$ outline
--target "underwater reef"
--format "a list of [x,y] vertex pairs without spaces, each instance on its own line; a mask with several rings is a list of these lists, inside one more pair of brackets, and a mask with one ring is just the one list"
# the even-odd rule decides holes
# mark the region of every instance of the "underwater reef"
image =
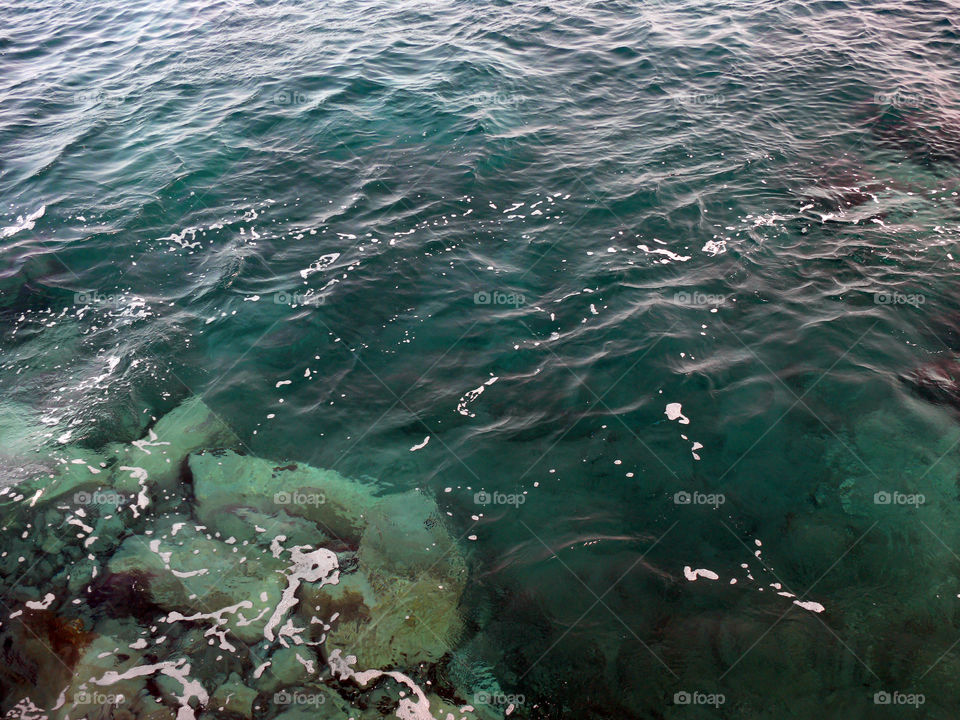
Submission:
[[486,671],[442,673],[467,632],[460,606],[468,576],[468,558],[431,497],[418,491],[385,493],[375,482],[359,482],[337,473],[294,462],[277,462],[247,455],[231,429],[197,397],[192,397],[152,424],[141,439],[128,443],[109,443],[96,450],[56,441],[24,406],[4,406],[0,412],[5,441],[0,461],[3,550],[0,554],[0,711],[6,717],[88,718],[131,717],[165,720],[200,718],[381,718],[462,720],[503,717],[505,709],[468,702],[477,689],[449,679],[482,677],[486,689],[496,685]]

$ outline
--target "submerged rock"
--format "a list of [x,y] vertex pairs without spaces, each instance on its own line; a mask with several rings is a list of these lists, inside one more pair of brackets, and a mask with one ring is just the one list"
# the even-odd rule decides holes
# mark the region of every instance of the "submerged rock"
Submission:
[[245,686],[238,675],[232,674],[226,683],[219,686],[211,697],[210,706],[215,710],[230,716],[244,718],[253,718],[253,706],[257,696],[257,691]]
[[232,651],[234,647],[225,636],[228,631],[244,642],[254,642],[263,637],[269,615],[280,602],[285,583],[281,574],[286,567],[281,561],[257,548],[228,544],[204,535],[190,518],[175,516],[164,521],[149,535],[128,537],[109,561],[108,568],[111,573],[130,576],[144,585],[152,603],[170,612],[166,617],[167,623],[181,620],[203,621],[209,628],[207,635],[219,637],[221,647]]
[[[825,456],[837,472],[838,479],[837,494],[842,510],[849,515],[868,517],[886,516],[891,507],[924,508],[933,513],[953,505],[956,492],[956,479],[960,474],[960,454],[957,449],[960,438],[960,429],[945,420],[943,413],[909,398],[908,403],[896,408],[879,410],[858,417],[851,425],[844,440],[831,443]],[[919,437],[924,439],[922,443],[915,441]]]
[[[401,720],[489,720],[502,717],[501,713],[486,707],[477,708],[467,703],[453,703],[440,697],[428,684],[424,687],[402,672],[373,669],[356,669],[351,667],[359,661],[354,655],[344,656],[340,650],[333,650],[328,657],[329,668],[333,677],[357,687],[363,692],[366,709],[359,714],[359,720],[390,717],[395,717]],[[512,706],[505,708],[505,714],[510,715],[516,708]]]
[[109,459],[91,450],[72,446],[63,446],[32,457],[10,458],[0,458],[0,481],[10,488],[2,493],[7,497],[22,496],[31,503],[45,503],[62,498],[72,502],[77,493],[87,491],[110,490]]
[[[210,700],[208,690],[192,676],[192,666],[186,658],[154,660],[131,646],[128,639],[103,634],[94,641],[77,664],[72,681],[61,693],[61,700],[52,720],[69,720],[73,718],[86,718],[90,720],[106,720],[131,716],[137,718],[149,716],[157,720],[193,720],[196,716],[192,707],[207,705]],[[153,687],[162,684],[175,688],[171,695],[171,702],[177,709],[158,701],[153,692]]]
[[94,635],[86,630],[79,619],[60,616],[52,611],[27,609],[4,622],[0,639],[0,709],[7,711],[17,700],[28,698],[34,703],[47,708],[55,706],[60,691],[69,681],[74,669]]
[[220,523],[226,516],[247,508],[270,515],[280,512],[310,520],[336,539],[353,545],[358,541],[367,522],[365,518],[378,502],[371,489],[332,470],[323,470],[296,463],[281,464],[228,451],[191,454],[188,466],[192,474],[197,516],[209,526],[220,530]]
[[176,720],[178,712],[150,694],[140,696],[134,703],[133,710],[134,717],[138,720]]
[[269,660],[270,664],[260,678],[255,680],[255,685],[259,691],[275,692],[281,688],[304,684],[317,675],[319,664],[318,660],[312,650],[302,645],[295,648],[279,648],[271,655]]
[[901,379],[922,398],[935,404],[945,405],[956,411],[960,411],[960,363],[952,359],[941,359],[921,366],[902,376]]
[[231,452],[206,452],[192,455],[189,460],[199,519],[222,533],[233,532],[238,517],[275,515],[277,521],[262,520],[260,527],[281,534],[276,525],[287,523],[291,517],[309,519],[348,549],[356,549],[356,567],[343,568],[338,583],[322,584],[304,583],[301,594],[304,601],[299,611],[307,623],[336,617],[326,635],[328,647],[342,648],[358,657],[366,667],[395,667],[435,661],[452,648],[463,630],[458,606],[468,574],[463,554],[443,522],[434,500],[417,491],[381,496],[374,495],[372,486],[360,484],[334,472],[294,463],[283,465]]
[[[83,488],[92,488],[108,483],[108,458],[90,449],[62,444],[58,440],[67,440],[65,435],[56,436],[45,423],[41,414],[29,407],[16,403],[0,404],[0,438],[4,439],[0,452],[0,486],[16,489],[30,499],[39,492],[38,499],[52,499]],[[10,496],[10,489],[4,492]]]
[[[100,453],[83,447],[62,444],[52,437],[38,415],[21,406],[4,406],[0,411],[0,436],[4,436],[4,447],[0,451],[0,485],[16,486],[20,494],[40,502],[64,499],[76,501],[73,496],[80,492],[113,491],[137,495],[149,488],[168,490],[177,484],[185,460],[190,453],[205,447],[221,448],[235,445],[239,441],[231,429],[197,397],[192,397],[160,419],[145,437],[130,444],[110,443]],[[66,443],[66,435],[58,439]]]
[[378,504],[368,515],[368,524],[360,541],[357,568],[354,572],[342,573],[338,584],[304,589],[305,608],[314,608],[321,617],[337,616],[326,636],[327,648],[341,648],[356,656],[364,667],[408,667],[425,662],[435,662],[454,647],[464,628],[459,606],[467,575],[466,563],[462,553],[440,519],[435,503],[420,493],[412,491],[380,498]]
[[[377,485],[355,481],[330,470],[245,456],[225,448],[239,442],[230,429],[196,397],[159,420],[144,438],[129,445],[114,443],[98,451],[48,443],[34,456],[35,468],[0,490],[0,500],[24,510],[8,528],[7,551],[0,560],[0,575],[18,579],[13,602],[44,609],[23,614],[18,626],[4,619],[0,679],[4,713],[21,701],[52,711],[51,720],[132,716],[156,720],[188,720],[200,712],[228,718],[259,718],[268,695],[300,689],[327,699],[314,715],[366,717],[372,707],[350,709],[348,700],[357,690],[318,685],[329,653],[340,650],[356,657],[366,669],[408,669],[437,661],[456,646],[463,632],[460,602],[468,575],[465,556],[431,497],[416,490],[382,496]],[[40,623],[39,618],[73,607],[92,629],[79,620]],[[40,438],[27,427],[12,446],[20,456]]]
[[375,507],[367,514],[368,527],[361,540],[359,552],[361,567],[387,567],[396,573],[414,578],[424,571],[428,571],[442,558],[449,555],[445,563],[452,564],[462,561],[454,540],[447,530],[434,500],[419,491],[413,490],[407,492],[381,497]]
[[463,622],[459,610],[459,602],[464,586],[463,579],[444,573],[429,573],[415,580],[397,577],[385,569],[359,570],[336,586],[328,586],[315,590],[304,588],[304,603],[316,610],[315,616],[335,618],[326,634],[326,648],[341,648],[356,656],[364,667],[412,667],[425,662],[435,662],[454,647],[463,630]]
[[327,635],[328,647],[344,648],[366,667],[410,667],[423,662],[434,662],[454,648],[463,631],[463,621],[459,607],[467,576],[466,563],[461,551],[441,520],[434,502],[418,491],[382,497],[380,503],[370,515],[370,523],[360,542],[357,572],[342,578],[343,590],[329,586],[320,589],[315,601],[322,605],[325,594],[330,607],[341,613]]
[[333,689],[325,685],[314,683],[284,690],[274,694],[270,699],[279,712],[274,720],[344,720],[351,717],[357,720],[366,716],[344,699]]
[[93,640],[74,667],[72,676],[65,687],[60,684],[54,686],[61,696],[56,704],[61,707],[55,717],[64,718],[86,717],[90,720],[113,717],[121,709],[130,709],[141,694],[146,694],[146,678],[128,673],[143,662],[142,653],[129,649],[129,643],[118,637],[103,635]]
[[[242,506],[231,513],[218,513],[208,525],[224,538],[234,538],[249,539],[264,542],[264,534],[269,536],[267,540],[283,535],[287,545],[325,545],[333,540],[315,524],[304,518],[289,515],[285,511],[269,514]],[[264,533],[260,533],[256,528],[263,528]]]
[[[139,478],[145,473],[149,485],[156,488],[167,489],[176,484],[184,461],[191,453],[203,448],[221,448],[235,445],[239,442],[234,432],[196,395],[186,401],[158,421],[145,437],[128,445],[113,444],[106,446],[105,453],[116,458],[117,473],[114,480],[116,488],[121,491],[136,492],[140,486]],[[122,467],[129,467],[132,471],[123,472]]]

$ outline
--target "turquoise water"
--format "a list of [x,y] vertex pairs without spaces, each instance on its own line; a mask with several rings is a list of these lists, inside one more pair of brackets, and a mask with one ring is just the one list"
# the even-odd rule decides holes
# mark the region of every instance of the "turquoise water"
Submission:
[[[512,717],[545,718],[953,718],[960,698],[960,386],[960,309],[955,290],[960,214],[960,7],[953,1],[396,2],[24,2],[0,9],[0,463],[5,553],[0,560],[0,710],[18,717],[106,717],[122,710],[143,717],[446,717]],[[204,614],[299,571],[291,546],[275,568],[275,522],[295,541],[335,554],[344,588],[349,570],[413,582],[444,570],[453,596],[410,590],[368,624],[423,620],[422,651],[403,653],[337,627],[356,620],[333,599],[328,575],[296,586],[297,618],[330,630],[297,644],[298,662],[262,628],[207,637],[213,618],[166,622],[171,612]],[[236,567],[193,563],[186,549],[157,566],[122,543],[159,537],[213,555],[228,536],[251,544],[249,585],[233,587]],[[181,592],[162,599],[157,584],[173,570],[232,586],[219,606],[201,607]],[[395,677],[361,682],[338,665],[338,652],[359,657],[353,671],[398,671],[431,700],[412,709],[399,696],[420,697]],[[169,413],[201,399],[210,415],[198,426]],[[124,698],[105,674],[145,669]],[[257,667],[313,668],[266,682]],[[53,498],[68,468],[84,474],[74,489]],[[132,462],[138,440],[173,443]],[[306,465],[339,473],[293,477]],[[223,478],[202,463],[223,456]]]

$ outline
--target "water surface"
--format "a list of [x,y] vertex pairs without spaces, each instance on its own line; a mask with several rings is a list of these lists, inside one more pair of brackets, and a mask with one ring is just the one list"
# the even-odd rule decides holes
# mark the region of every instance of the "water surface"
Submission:
[[[469,576],[458,607],[465,627],[431,666],[359,668],[402,671],[455,700],[501,716],[512,697],[513,717],[954,717],[960,616],[956,352],[960,346],[955,286],[960,190],[959,7],[955,1],[526,2],[26,2],[5,7],[0,38],[0,309],[5,447],[26,441],[48,453],[136,440],[182,401],[199,395],[251,456],[328,468],[390,494],[419,489],[434,501],[467,560]],[[55,587],[54,615],[103,636],[111,591],[64,590],[19,522],[38,524],[27,496],[7,509],[11,555],[36,550],[40,568],[4,567],[1,631],[14,632],[17,611]],[[182,645],[169,656],[192,658],[193,677],[215,676],[217,661]],[[2,678],[7,712],[31,685],[18,675]],[[316,646],[317,678],[331,678],[330,647]],[[149,529],[125,513],[116,540]],[[190,507],[171,497],[153,497],[158,514]],[[20,461],[5,470],[10,485],[33,472]],[[263,690],[259,719],[283,712]],[[193,700],[200,716],[227,712]]]

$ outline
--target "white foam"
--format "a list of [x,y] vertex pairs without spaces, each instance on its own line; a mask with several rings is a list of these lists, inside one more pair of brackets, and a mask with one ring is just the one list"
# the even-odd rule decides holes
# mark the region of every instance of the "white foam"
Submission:
[[55,599],[55,595],[51,593],[47,593],[42,601],[27,601],[25,604],[27,608],[34,610],[44,610],[49,608]]
[[726,252],[726,240],[711,240],[706,242],[701,251],[711,256],[715,256]]
[[183,695],[176,697],[180,705],[177,716],[177,720],[194,720],[196,716],[188,701],[195,696],[200,705],[206,705],[209,700],[209,695],[199,682],[191,680],[187,677],[191,667],[184,657],[176,661],[167,661],[154,664],[135,667],[121,673],[114,671],[108,671],[100,679],[92,679],[93,683],[102,686],[108,686],[122,680],[151,675],[158,672],[172,678],[180,683],[183,689]]
[[401,696],[399,703],[395,710],[396,717],[402,720],[436,720],[435,716],[430,712],[430,703],[423,690],[408,676],[397,671],[368,670],[359,672],[350,667],[358,661],[354,655],[342,657],[340,649],[335,649],[330,654],[328,661],[331,672],[334,676],[344,680],[353,679],[362,687],[373,681],[383,677],[389,677],[409,688],[416,700]]
[[670,403],[666,405],[665,413],[670,421],[678,420],[680,424],[689,424],[691,420],[682,414],[682,403]]
[[5,238],[10,237],[24,230],[30,230],[34,228],[36,220],[43,216],[45,212],[45,205],[42,205],[40,208],[26,216],[18,216],[15,225],[5,227],[0,230],[0,238]]
[[303,279],[307,279],[311,275],[321,271],[328,267],[332,264],[340,257],[340,253],[334,252],[322,256],[316,261],[304,269],[300,271],[300,274]]
[[459,399],[457,407],[457,412],[463,416],[472,417],[477,416],[468,409],[468,404],[473,401],[483,393],[486,387],[495,383],[500,378],[495,376],[485,382],[480,386],[467,392]]
[[639,244],[637,248],[649,254],[657,254],[664,255],[673,260],[681,262],[685,262],[690,260],[692,256],[682,256],[662,248],[650,248],[644,244]]
[[289,610],[298,604],[296,593],[302,582],[320,582],[321,586],[327,584],[339,584],[339,568],[336,554],[327,549],[320,549],[310,552],[303,551],[310,546],[295,546],[290,551],[293,563],[288,572],[288,586],[283,592],[281,599],[264,628],[264,635],[269,641],[274,641],[274,630]]
[[697,569],[693,570],[690,566],[685,566],[683,570],[685,576],[687,580],[692,582],[697,580],[700,577],[711,580],[719,580],[719,574],[707,569]]

